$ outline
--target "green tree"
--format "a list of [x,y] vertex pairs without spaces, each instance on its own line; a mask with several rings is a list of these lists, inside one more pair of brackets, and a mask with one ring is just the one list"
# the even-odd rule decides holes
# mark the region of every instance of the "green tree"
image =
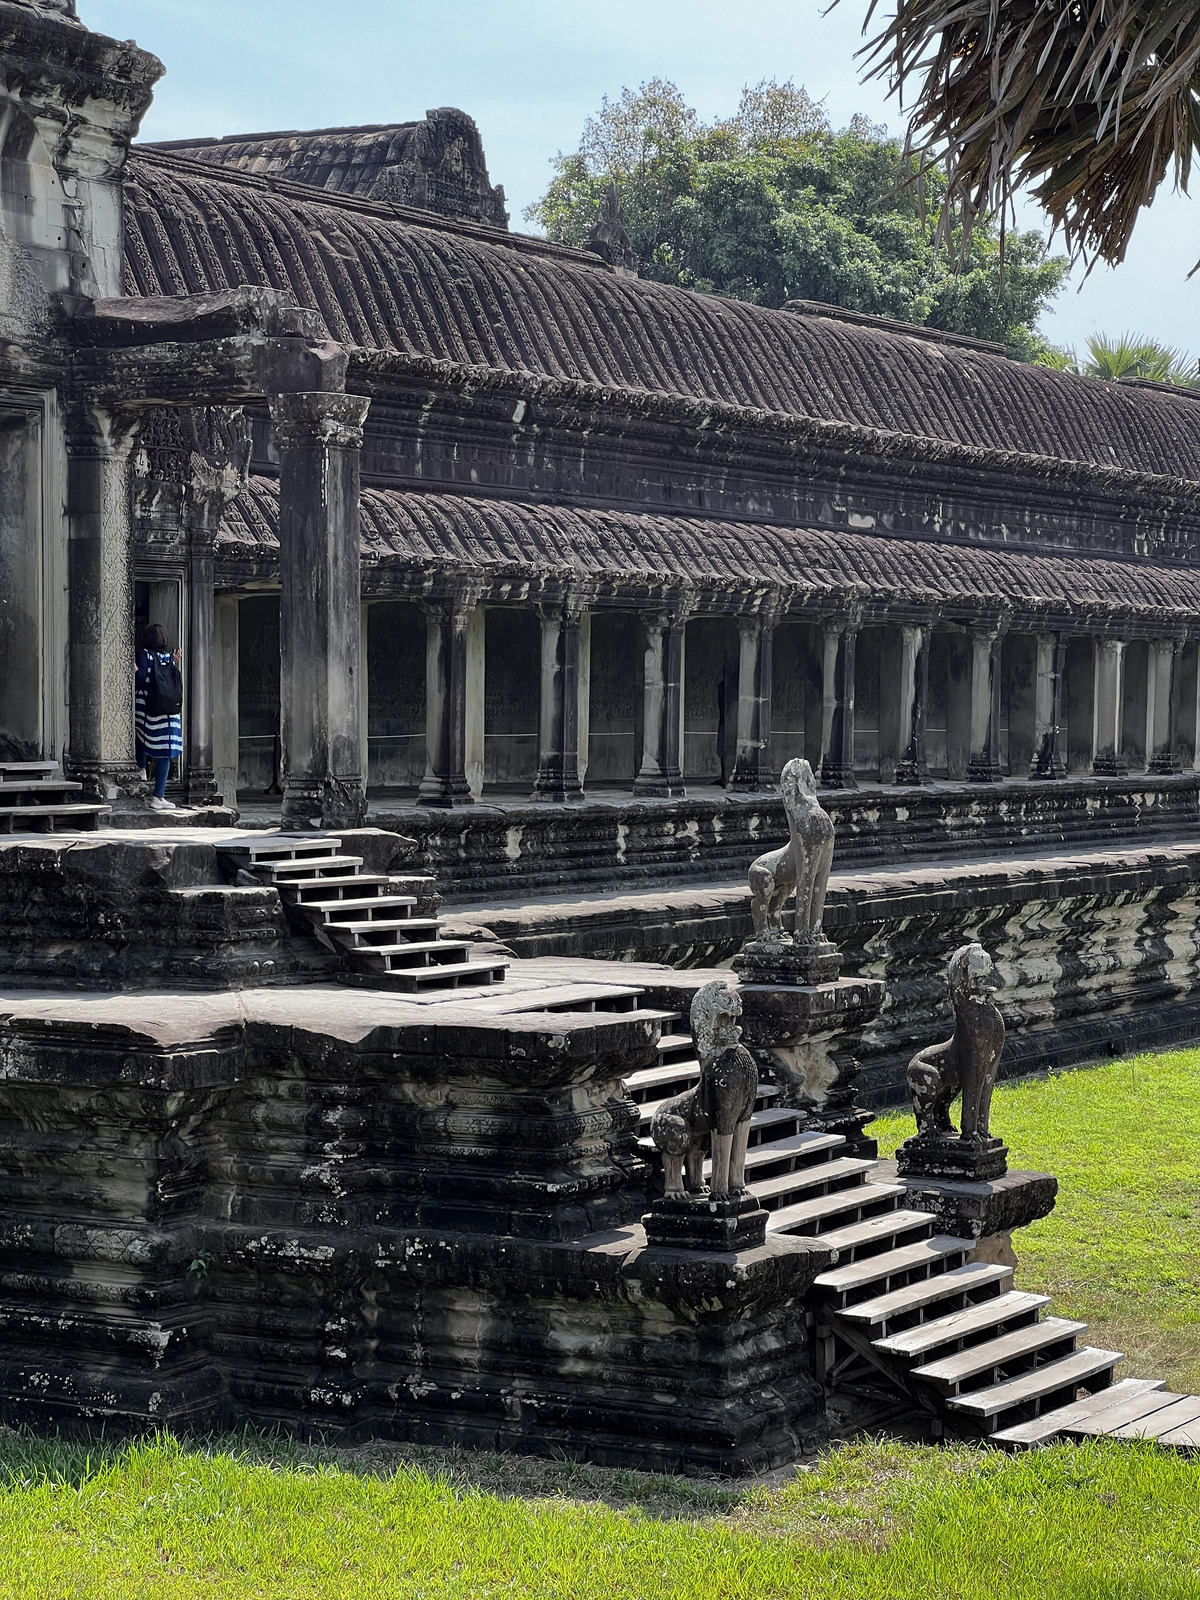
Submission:
[[1200,387],[1200,376],[1196,365],[1177,348],[1127,333],[1115,338],[1096,333],[1087,338],[1088,358],[1081,363],[1074,351],[1047,346],[1034,357],[1038,364],[1071,371],[1105,381],[1134,377],[1186,387]]
[[1048,256],[1044,241],[1034,232],[1009,235],[1002,260],[998,232],[978,224],[956,254],[938,246],[921,200],[940,203],[945,179],[934,169],[923,174],[921,199],[907,181],[915,170],[895,140],[860,116],[839,132],[800,86],[765,81],[744,91],[736,115],[708,126],[703,124],[673,84],[657,79],[604,104],[585,126],[579,150],[556,159],[553,182],[526,216],[557,241],[585,247],[610,180],[618,187],[622,220],[644,277],[775,307],[792,298],[812,299],[1000,342],[1014,355],[1031,360],[1044,346],[1034,330],[1038,315],[1060,286],[1068,264]]

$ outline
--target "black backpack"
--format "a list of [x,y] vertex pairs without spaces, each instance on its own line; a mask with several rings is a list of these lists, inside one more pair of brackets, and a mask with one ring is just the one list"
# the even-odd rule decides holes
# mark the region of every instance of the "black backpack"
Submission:
[[181,713],[183,696],[182,676],[178,667],[172,659],[162,657],[156,653],[151,655],[149,683],[147,689],[146,706],[147,714],[152,716],[175,715]]

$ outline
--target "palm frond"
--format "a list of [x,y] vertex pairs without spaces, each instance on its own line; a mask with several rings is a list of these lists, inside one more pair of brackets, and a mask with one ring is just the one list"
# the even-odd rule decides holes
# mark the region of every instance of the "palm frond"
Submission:
[[[1071,254],[1115,263],[1123,260],[1139,209],[1149,204],[1169,173],[1185,191],[1200,138],[1200,0],[895,0],[895,16],[867,45],[868,75],[886,79],[903,102],[905,88],[916,86],[908,124],[908,147],[922,166],[943,163],[949,180],[938,225],[945,239],[960,220],[968,238],[972,221],[983,215],[1005,215],[1015,189],[1027,185],[1064,235]],[[867,29],[881,2],[870,0]]]

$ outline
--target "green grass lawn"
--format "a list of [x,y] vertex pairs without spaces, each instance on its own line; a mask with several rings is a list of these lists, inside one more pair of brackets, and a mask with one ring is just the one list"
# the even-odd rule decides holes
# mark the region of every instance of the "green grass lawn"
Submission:
[[[1013,1242],[1020,1262],[1017,1286],[1054,1295],[1053,1312],[1089,1321],[1088,1342],[1127,1353],[1119,1376],[1161,1377],[1183,1392],[1200,1393],[1200,1051],[1194,1050],[1138,1058],[998,1087],[993,1103],[992,1128],[1009,1143],[1009,1167],[1047,1170],[1058,1176],[1060,1189],[1054,1213],[1017,1234]],[[882,1117],[871,1127],[886,1155],[915,1129],[911,1115]]]
[[583,1468],[525,1465],[519,1490],[503,1486],[512,1469],[500,1461],[491,1468],[500,1482],[491,1492],[477,1486],[479,1467],[434,1475],[418,1467],[322,1459],[320,1452],[289,1450],[274,1459],[263,1444],[232,1453],[189,1451],[167,1441],[91,1458],[11,1437],[0,1441],[0,1593],[25,1600],[135,1600],[201,1596],[275,1600],[536,1597],[540,1600],[755,1600],[759,1597],[853,1597],[857,1600],[1155,1600],[1200,1595],[1200,1464],[1145,1446],[1062,1447],[1014,1459],[975,1449],[877,1444],[841,1448],[778,1490],[742,1492]]
[[[381,1445],[341,1452],[256,1437],[186,1447],[168,1439],[118,1450],[0,1433],[0,1597],[5,1600],[162,1600],[198,1596],[253,1600],[377,1600],[592,1600],[756,1600],[761,1597],[879,1600],[1200,1600],[1200,1462],[1149,1446],[1101,1442],[1011,1458],[973,1446],[930,1447],[875,1440],[836,1448],[777,1488],[746,1488],[519,1458]],[[1200,1052],[1160,1055],[1001,1088],[992,1123],[1010,1144],[1012,1164],[1054,1170],[1063,1184],[1056,1213],[1017,1237],[1021,1284],[1052,1291],[1056,1309],[1092,1320],[1094,1337],[1130,1351],[1129,1371],[1154,1373],[1200,1393],[1200,1152],[1193,1135]],[[887,1116],[874,1125],[886,1150],[911,1131],[911,1119]]]

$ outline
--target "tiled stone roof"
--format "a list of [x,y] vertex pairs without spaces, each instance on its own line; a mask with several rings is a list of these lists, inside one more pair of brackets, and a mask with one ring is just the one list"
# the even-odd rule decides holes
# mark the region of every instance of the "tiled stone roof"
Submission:
[[[518,575],[574,575],[637,588],[649,583],[737,589],[777,586],[788,591],[939,606],[1089,613],[1176,613],[1176,623],[1200,615],[1200,570],[1121,560],[1033,555],[988,547],[687,517],[529,504],[470,496],[365,488],[362,492],[362,550],[365,561],[417,568]],[[272,553],[277,546],[278,483],[256,476],[226,514],[217,553],[226,560]]]
[[125,187],[127,292],[183,294],[250,283],[289,289],[302,306],[320,310],[335,338],[353,345],[490,368],[745,406],[782,414],[858,424],[887,432],[1200,481],[1200,400],[1089,380],[898,332],[702,295],[618,275],[574,252],[539,249],[517,236],[425,223],[390,208],[156,154],[133,158]]

